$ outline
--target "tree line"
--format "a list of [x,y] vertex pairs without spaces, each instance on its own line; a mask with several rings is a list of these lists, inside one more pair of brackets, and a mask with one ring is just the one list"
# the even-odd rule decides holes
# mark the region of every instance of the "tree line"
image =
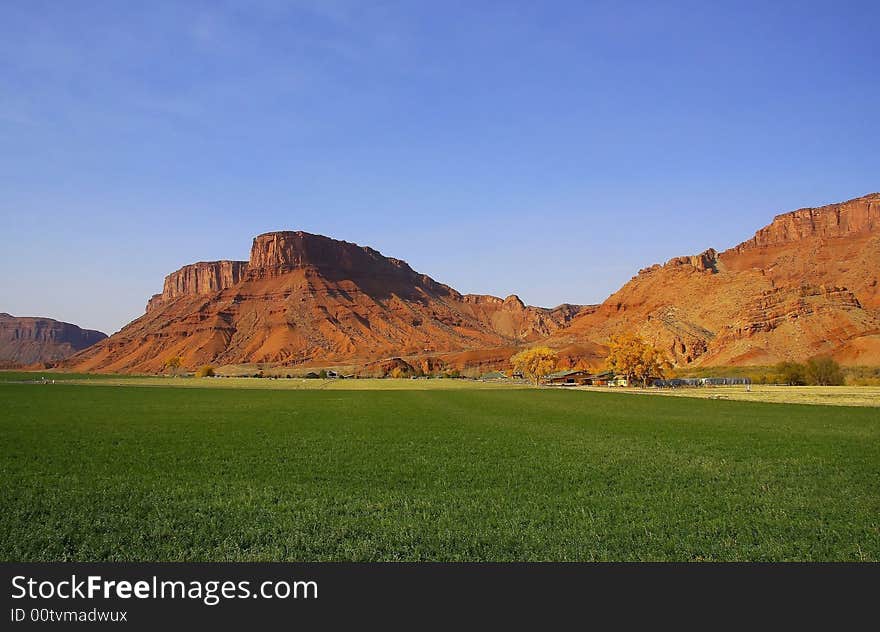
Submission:
[[[626,378],[628,384],[640,384],[647,387],[650,378],[665,378],[673,369],[673,364],[662,350],[632,332],[612,335],[608,342],[608,353],[604,363],[608,370]],[[774,376],[762,376],[761,382],[774,381],[791,386],[804,385],[830,386],[844,384],[844,374],[839,364],[830,357],[815,357],[803,363],[787,361],[776,364]],[[514,371],[537,385],[546,377],[560,368],[560,361],[557,352],[547,347],[534,347],[520,352],[509,359]],[[177,375],[183,364],[181,356],[170,356],[164,365],[173,375]],[[208,377],[216,375],[214,366],[204,365],[195,370],[196,377]],[[407,377],[408,373],[397,366],[389,376],[398,378]],[[447,373],[446,377],[459,377],[458,371]],[[326,371],[322,370],[318,377],[326,377]],[[589,368],[585,365],[579,368]]]
[[821,386],[840,385],[844,384],[844,376],[839,364],[830,357],[819,357],[810,359],[806,363],[790,362],[782,362],[776,365],[775,369],[780,381],[785,384],[794,386],[801,385],[816,385]]
[[[612,335],[608,343],[609,350],[605,362],[608,369],[618,375],[624,376],[629,384],[640,383],[647,387],[649,379],[663,376],[672,369],[672,364],[661,350],[631,332]],[[537,385],[548,375],[556,371],[560,366],[558,354],[548,347],[534,347],[520,352],[511,358],[511,363],[515,372]]]
[[[673,364],[662,350],[633,333],[622,333],[610,336],[605,364],[606,369],[626,378],[628,384],[640,384],[647,387],[650,378],[664,378],[673,371]],[[811,385],[828,386],[844,384],[844,374],[839,364],[830,357],[816,357],[802,363],[788,361],[777,364],[775,368],[776,376],[763,376],[762,382],[774,381],[789,385]],[[560,368],[558,353],[547,347],[535,347],[519,352],[510,359],[513,370],[536,385],[549,375]],[[575,368],[589,368],[581,365]]]

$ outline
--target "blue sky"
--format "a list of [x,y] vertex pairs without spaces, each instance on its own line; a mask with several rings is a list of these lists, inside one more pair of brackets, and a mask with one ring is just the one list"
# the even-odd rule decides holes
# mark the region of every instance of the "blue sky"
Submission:
[[5,2],[0,12],[0,312],[48,316],[111,332],[142,313],[148,296],[161,290],[164,275],[190,261],[247,257],[252,237],[268,230],[301,229],[372,246],[461,291],[520,296],[528,303],[599,302],[644,266],[679,255],[735,245],[783,211],[837,201],[880,190],[880,2],[349,2],[320,0],[223,2]]

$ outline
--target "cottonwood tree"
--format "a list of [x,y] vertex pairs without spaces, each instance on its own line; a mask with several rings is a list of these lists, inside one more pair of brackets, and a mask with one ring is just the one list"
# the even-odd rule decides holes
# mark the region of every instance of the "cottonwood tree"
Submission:
[[172,373],[175,377],[182,364],[182,359],[179,355],[175,355],[168,358],[165,362],[165,367],[169,369]]
[[783,384],[794,386],[804,385],[807,383],[806,376],[806,367],[802,364],[796,362],[784,361],[777,364],[775,369],[779,379]]
[[208,377],[214,377],[216,373],[214,367],[210,365],[203,365],[197,370],[195,375],[199,378]]
[[557,353],[547,347],[534,347],[536,348],[527,349],[513,356],[510,361],[515,371],[521,372],[523,376],[532,381],[535,385],[539,384],[541,379],[556,370],[559,361]]
[[664,373],[671,368],[671,364],[661,350],[632,333],[613,334],[608,343],[609,351],[606,361],[608,368],[618,374],[626,376],[627,382],[641,381],[643,386],[647,386],[647,380],[652,377],[663,377]]
[[806,367],[806,375],[807,379],[810,384],[823,386],[836,385],[842,385],[844,382],[844,377],[839,364],[830,357],[819,357],[808,360]]

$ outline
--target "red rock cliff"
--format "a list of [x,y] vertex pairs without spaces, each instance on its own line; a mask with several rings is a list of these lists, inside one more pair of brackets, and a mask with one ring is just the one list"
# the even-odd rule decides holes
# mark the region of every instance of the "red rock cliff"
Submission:
[[251,251],[249,266],[252,276],[263,276],[281,273],[294,269],[309,267],[350,271],[359,271],[371,267],[412,271],[405,262],[395,259],[387,258],[371,248],[300,231],[281,231],[262,234],[254,238]]
[[414,284],[434,293],[459,296],[457,292],[425,275],[415,272],[405,261],[385,256],[372,248],[300,231],[279,231],[258,235],[253,241],[247,275],[250,280],[277,276],[295,269],[313,268],[330,277],[342,275],[354,278],[369,278],[375,280],[396,280]]
[[[402,260],[384,257],[374,249],[299,231],[270,232],[254,238],[249,262],[196,263],[168,276],[163,293],[151,301],[151,311],[112,336],[69,360],[69,367],[89,371],[159,371],[168,355],[184,356],[187,368],[209,363],[217,366],[266,363],[292,367],[358,365],[397,356],[415,367],[430,358],[457,367],[497,368],[504,365],[516,349],[536,342],[554,347],[569,364],[585,359],[600,366],[611,334],[631,330],[664,349],[677,363],[710,365],[771,364],[784,359],[802,359],[829,353],[849,363],[875,364],[880,355],[880,193],[837,204],[782,214],[752,239],[722,253],[710,249],[691,257],[677,257],[645,269],[599,306],[562,305],[552,309],[527,306],[518,298],[462,294],[417,272]],[[196,296],[193,300],[174,299],[183,295]]]
[[814,208],[804,208],[776,216],[771,224],[756,232],[753,238],[737,246],[735,250],[740,251],[751,248],[785,244],[812,237],[829,238],[842,237],[880,229],[880,193],[873,193],[850,201]]
[[562,326],[580,310],[579,306],[565,305],[550,309],[527,306],[517,297],[463,296],[455,290],[413,270],[404,260],[385,257],[372,248],[298,231],[278,231],[255,237],[249,262],[220,262],[193,264],[167,276],[163,293],[151,300],[146,314],[126,326],[105,343],[70,360],[69,366],[88,371],[160,371],[169,355],[183,356],[186,366],[266,363],[296,366],[318,362],[345,362],[350,365],[395,357],[438,360],[439,355],[491,348],[490,356],[506,363],[516,345],[540,339]]
[[247,262],[223,260],[211,262],[200,262],[184,266],[178,270],[166,276],[162,293],[153,296],[147,304],[147,311],[154,309],[159,304],[186,295],[211,294],[227,288],[239,283],[244,277],[248,266]]
[[0,365],[14,366],[61,360],[106,338],[106,334],[99,331],[82,329],[75,325],[47,318],[29,317],[15,317],[5,313],[0,313]]

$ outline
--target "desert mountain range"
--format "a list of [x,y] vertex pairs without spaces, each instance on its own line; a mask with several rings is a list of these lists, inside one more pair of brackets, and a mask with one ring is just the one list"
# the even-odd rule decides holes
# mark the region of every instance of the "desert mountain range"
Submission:
[[720,253],[712,249],[645,268],[599,306],[563,304],[555,308],[528,307],[516,296],[465,295],[371,248],[299,231],[270,232],[254,238],[249,261],[198,262],[167,275],[162,292],[149,299],[145,314],[109,338],[73,355],[63,366],[77,370],[116,372],[156,372],[171,355],[180,355],[186,366],[260,364],[287,367],[347,366],[374,367],[403,362],[421,369],[502,367],[517,349],[540,343],[556,348],[565,361],[601,364],[608,336],[617,331],[632,330],[666,350],[678,365],[756,365],[829,354],[845,364],[880,365],[880,194],[875,193],[845,202],[781,214],[747,241]]
[[70,364],[81,370],[150,372],[160,370],[168,356],[179,354],[187,365],[261,363],[286,366],[347,364],[359,365],[394,356],[416,357],[430,370],[450,354],[504,348],[506,356],[517,347],[543,339],[565,326],[582,308],[565,304],[553,309],[526,306],[515,295],[505,299],[480,295],[462,295],[453,289],[411,269],[405,262],[384,256],[370,248],[299,231],[267,233],[254,238],[249,261],[200,262],[186,266],[166,277],[163,290],[148,301],[146,313],[103,343],[73,357]]
[[782,360],[801,360],[818,355],[831,355],[845,365],[880,365],[880,194],[876,193],[842,203],[781,214],[750,239],[721,253],[711,249],[695,256],[674,258],[666,263],[645,268],[595,310],[579,315],[565,330],[551,335],[549,345],[566,349],[576,356],[583,341],[605,341],[613,331],[633,330],[665,349],[678,365],[767,365]]
[[0,313],[0,367],[12,367],[32,365],[38,363],[51,363],[68,357],[108,337],[103,332],[84,329],[72,324],[47,318],[31,317],[15,317],[7,313]]

